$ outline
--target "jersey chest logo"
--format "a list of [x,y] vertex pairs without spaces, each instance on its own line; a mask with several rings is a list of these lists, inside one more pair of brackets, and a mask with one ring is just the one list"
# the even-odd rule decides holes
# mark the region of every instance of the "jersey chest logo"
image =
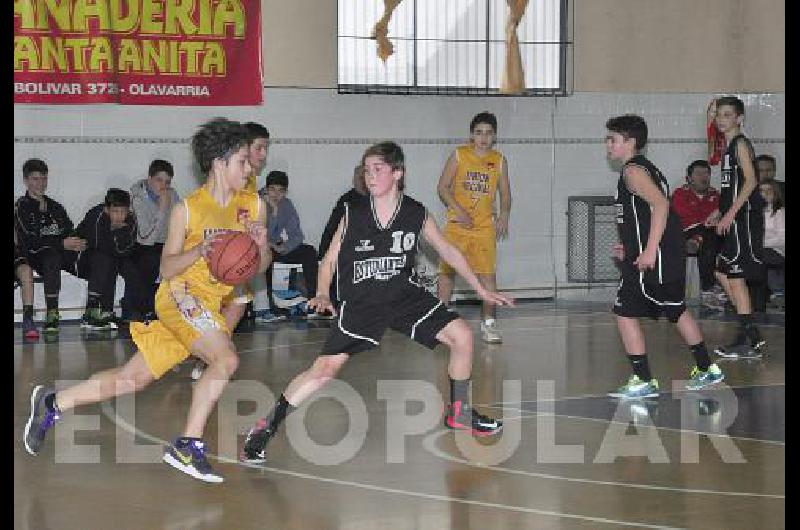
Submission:
[[354,273],[353,282],[355,284],[373,278],[377,280],[385,281],[390,279],[400,273],[405,266],[406,262],[406,256],[404,254],[399,256],[376,257],[353,262],[353,269]]
[[371,244],[371,240],[369,239],[365,239],[367,240],[359,240],[360,244],[355,247],[354,250],[358,252],[366,252],[374,250],[374,245]]

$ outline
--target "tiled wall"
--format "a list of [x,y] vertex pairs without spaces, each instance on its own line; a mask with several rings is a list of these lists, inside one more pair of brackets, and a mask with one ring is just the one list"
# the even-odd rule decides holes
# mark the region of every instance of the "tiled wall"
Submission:
[[[565,98],[506,98],[340,95],[331,90],[295,89],[266,89],[263,107],[213,107],[15,106],[15,196],[23,192],[21,165],[29,157],[42,157],[50,166],[50,195],[65,204],[76,224],[88,208],[102,200],[106,187],[126,187],[144,175],[152,158],[172,160],[177,172],[174,184],[181,194],[193,189],[199,182],[192,169],[188,140],[198,124],[214,115],[261,122],[269,128],[274,138],[266,169],[285,169],[290,175],[289,195],[298,209],[308,241],[316,245],[335,199],[348,188],[354,165],[367,145],[382,139],[396,139],[406,149],[408,191],[441,218],[444,209],[436,195],[436,183],[449,152],[467,136],[470,117],[482,110],[494,111],[499,121],[499,147],[509,160],[513,200],[510,239],[498,245],[500,286],[551,294],[556,285],[566,297],[566,198],[575,195],[612,195],[617,177],[607,164],[602,140],[608,116],[635,112],[647,118],[651,140],[647,155],[661,168],[673,187],[681,184],[686,166],[692,159],[705,157],[705,108],[713,94],[623,94],[581,93]],[[757,153],[770,153],[778,157],[778,178],[783,180],[785,161],[784,94],[743,95],[747,108],[745,131],[754,141]]]

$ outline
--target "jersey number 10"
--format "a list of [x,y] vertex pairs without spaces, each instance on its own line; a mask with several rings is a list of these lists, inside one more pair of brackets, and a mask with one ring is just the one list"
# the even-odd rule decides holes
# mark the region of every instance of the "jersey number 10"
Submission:
[[392,233],[393,243],[390,251],[394,253],[402,253],[405,251],[410,251],[414,246],[416,238],[415,234],[412,232],[406,233],[405,236],[403,231],[396,231]]

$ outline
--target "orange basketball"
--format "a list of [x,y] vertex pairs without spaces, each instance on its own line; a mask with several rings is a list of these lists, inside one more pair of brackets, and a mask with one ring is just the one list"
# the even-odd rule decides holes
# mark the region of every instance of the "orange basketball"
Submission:
[[218,280],[229,285],[237,285],[247,282],[257,273],[260,257],[258,246],[251,236],[247,233],[231,231],[217,237],[208,253],[207,259],[210,272]]

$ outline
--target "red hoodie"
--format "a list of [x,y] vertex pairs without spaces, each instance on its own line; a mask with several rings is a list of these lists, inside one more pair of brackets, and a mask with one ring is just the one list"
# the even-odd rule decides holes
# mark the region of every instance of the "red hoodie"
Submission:
[[710,214],[719,208],[719,193],[714,187],[709,187],[705,195],[701,197],[696,194],[688,184],[687,184],[675,190],[672,196],[672,207],[678,215],[680,219],[682,227],[685,230],[699,224],[703,224]]

